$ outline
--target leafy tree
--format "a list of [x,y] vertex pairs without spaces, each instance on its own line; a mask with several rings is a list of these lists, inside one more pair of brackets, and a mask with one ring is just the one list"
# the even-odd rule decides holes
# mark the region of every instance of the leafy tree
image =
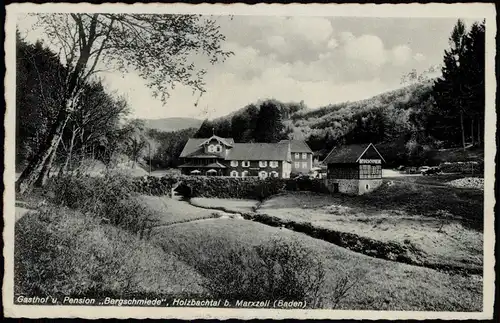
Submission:
[[193,54],[200,53],[206,55],[212,64],[225,59],[231,53],[223,50],[220,45],[225,39],[214,20],[206,19],[198,15],[121,14],[101,13],[69,13],[51,14],[37,14],[38,24],[52,43],[60,49],[61,60],[65,65],[65,72],[62,76],[63,82],[62,94],[56,106],[57,116],[49,132],[45,143],[23,171],[16,184],[18,192],[23,193],[30,190],[35,182],[43,173],[43,168],[50,168],[55,153],[68,120],[75,109],[87,81],[104,68],[113,68],[123,72],[133,69],[146,80],[154,95],[160,97],[164,102],[168,97],[169,91],[177,84],[183,84],[191,87],[200,93],[204,92],[203,78],[205,70],[196,68],[192,60]]
[[281,112],[279,108],[275,102],[270,101],[266,101],[261,104],[259,114],[257,120],[256,125],[253,136],[256,142],[266,142],[270,143],[277,142],[282,139],[286,139],[284,131],[285,129],[282,121],[282,117]]
[[17,46],[16,77],[16,166],[22,167],[34,158],[43,143],[47,133],[56,116],[55,105],[60,99],[62,84],[61,75],[65,74],[64,69],[57,56],[40,42],[33,44],[26,43],[17,32],[16,42]]
[[[88,154],[89,150],[93,152],[96,146],[105,146],[106,138],[111,129],[119,129],[119,121],[121,117],[126,115],[129,111],[127,103],[123,98],[114,98],[106,92],[100,82],[94,82],[85,86],[78,106],[72,114],[65,128],[61,142],[64,160],[62,164],[61,172],[65,172],[76,157],[75,150],[79,150],[80,160],[83,160]],[[92,158],[98,157],[93,153]]]
[[214,134],[215,130],[215,126],[213,122],[207,119],[205,119],[198,130],[195,134],[194,137],[197,138],[206,138],[210,137]]

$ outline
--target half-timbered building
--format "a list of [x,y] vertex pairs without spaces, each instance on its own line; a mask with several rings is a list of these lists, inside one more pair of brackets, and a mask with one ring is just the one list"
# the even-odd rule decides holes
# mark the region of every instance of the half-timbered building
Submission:
[[382,164],[386,161],[372,143],[363,145],[352,145],[335,148],[327,155],[323,162],[327,167],[326,185],[332,193],[364,194],[378,187],[382,184]]

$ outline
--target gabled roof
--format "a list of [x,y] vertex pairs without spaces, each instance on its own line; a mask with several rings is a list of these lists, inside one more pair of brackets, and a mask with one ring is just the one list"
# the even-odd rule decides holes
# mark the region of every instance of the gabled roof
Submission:
[[180,155],[180,158],[189,157],[187,156],[192,155],[196,153],[200,155],[204,155],[204,149],[199,145],[202,143],[207,139],[203,138],[189,138],[189,139],[185,145]]
[[288,143],[235,143],[233,147],[229,150],[226,159],[227,160],[290,160],[290,154],[289,147]]
[[298,153],[312,153],[312,151],[305,141],[301,140],[281,140],[280,143],[290,143],[291,151],[293,153],[297,152]]
[[217,136],[213,136],[209,138],[190,138],[184,147],[179,157],[182,158],[187,157],[198,158],[215,157],[219,157],[218,155],[206,154],[204,151],[203,145],[207,142],[212,141],[210,140],[215,139],[221,142],[228,147],[232,147],[234,144],[234,140],[231,138],[222,138]]
[[358,144],[350,145],[332,149],[325,159],[323,161],[324,164],[335,163],[356,163],[363,157],[367,159],[380,159],[385,162],[384,158],[380,154],[373,144]]
[[226,146],[231,147],[234,143],[234,142],[233,138],[224,138],[214,135],[209,138],[206,139],[202,142],[201,142],[200,146],[204,145],[204,144],[209,142],[214,139],[222,143]]

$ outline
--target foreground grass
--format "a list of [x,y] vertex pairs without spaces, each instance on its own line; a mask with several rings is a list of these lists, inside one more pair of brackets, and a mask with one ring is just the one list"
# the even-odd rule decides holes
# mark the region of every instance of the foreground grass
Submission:
[[355,310],[417,310],[440,311],[479,311],[482,305],[482,278],[478,276],[467,276],[451,275],[424,268],[373,258],[349,251],[326,242],[284,229],[274,228],[251,221],[232,219],[211,219],[203,221],[179,224],[166,227],[157,228],[150,239],[167,251],[173,253],[190,265],[196,268],[214,256],[224,258],[234,254],[234,250],[239,250],[241,255],[252,255],[251,250],[257,246],[270,243],[274,238],[291,243],[297,242],[312,253],[320,257],[325,267],[326,279],[321,290],[322,295],[326,300],[324,307],[332,307],[331,293],[340,279],[347,279],[351,282],[355,282],[354,286],[339,303],[337,308]]
[[167,197],[141,195],[138,197],[142,205],[143,205],[156,214],[158,214],[158,219],[156,226],[168,225],[211,218],[218,217],[213,211],[195,207],[185,202]]
[[193,269],[172,255],[164,252],[162,249],[123,230],[107,224],[100,224],[97,219],[65,208],[47,208],[43,210],[27,214],[15,223],[15,295],[81,296],[90,297],[101,295],[120,297],[130,295],[196,295],[204,292],[200,284],[202,277]]

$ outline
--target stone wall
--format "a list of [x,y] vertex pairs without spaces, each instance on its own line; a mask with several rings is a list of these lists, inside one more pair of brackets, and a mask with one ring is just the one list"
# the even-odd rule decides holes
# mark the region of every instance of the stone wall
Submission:
[[369,192],[372,191],[382,185],[383,181],[382,179],[361,179],[357,182],[359,182],[358,194],[361,195]]
[[357,195],[361,195],[371,191],[377,188],[382,185],[383,181],[382,179],[325,179],[325,185],[329,191],[329,192],[333,193],[335,192],[334,188],[334,184],[339,183],[339,193],[352,194]]
[[338,183],[339,185],[339,192],[341,193],[352,194],[358,194],[359,187],[358,184],[359,180],[355,179],[325,179],[325,185],[330,192],[334,194],[334,184]]

